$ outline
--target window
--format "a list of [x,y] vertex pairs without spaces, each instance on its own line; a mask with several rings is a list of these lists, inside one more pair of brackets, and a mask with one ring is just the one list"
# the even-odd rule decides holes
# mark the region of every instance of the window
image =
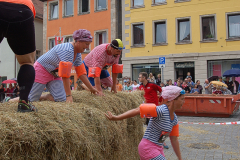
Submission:
[[163,3],[167,1],[165,0],[153,0],[154,5],[156,3]]
[[226,71],[230,69],[240,69],[240,59],[236,59],[238,58],[234,59],[229,59],[225,60],[227,59],[212,61],[208,61],[208,77],[215,76],[222,76],[222,74]]
[[106,9],[107,7],[107,5],[106,0],[96,0],[96,5],[97,3],[96,8],[97,11]]
[[70,37],[66,37],[64,40],[64,43],[71,42],[73,41],[73,37],[72,36],[68,36]]
[[178,20],[178,42],[187,42],[191,40],[190,35],[191,37],[190,32],[190,20],[188,19],[182,19]]
[[133,45],[143,45],[144,43],[144,35],[143,28],[143,24],[139,24],[137,25],[133,25]]
[[155,38],[155,44],[162,43],[166,43],[166,22],[156,22],[155,25],[155,36],[154,34]]
[[211,17],[202,17],[202,40],[214,40],[216,39],[215,24],[215,17],[213,16]]
[[41,56],[41,51],[37,50],[36,49],[35,61]]
[[229,39],[234,38],[240,38],[240,14],[236,14],[234,15],[228,15],[228,37]]
[[144,0],[133,0],[133,6],[132,4],[133,8],[135,6],[139,6],[144,5]]
[[105,31],[103,32],[98,32],[96,35],[96,46],[102,44],[107,43],[107,32]]
[[192,0],[175,0],[174,2],[176,3],[181,2],[187,2]]
[[79,11],[80,15],[82,13],[88,13],[89,11],[89,0],[80,0],[79,3]]
[[141,72],[143,72],[152,73],[154,77],[157,77],[158,74],[161,74],[161,68],[159,68],[159,64],[158,63],[148,64],[144,63],[146,64],[133,64],[132,67],[132,78],[133,80],[137,80],[139,84],[140,82],[138,80],[139,74]]
[[51,3],[50,6],[50,19],[54,19],[58,18],[58,3]]
[[49,50],[53,48],[55,45],[55,38],[53,39],[49,39]]
[[64,15],[65,16],[69,16],[73,15],[73,0],[65,0],[64,3],[64,12],[65,10]]

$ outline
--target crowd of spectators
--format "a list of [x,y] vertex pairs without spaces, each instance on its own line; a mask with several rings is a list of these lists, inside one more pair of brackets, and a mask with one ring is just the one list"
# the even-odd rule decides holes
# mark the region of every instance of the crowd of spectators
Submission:
[[[152,83],[155,83],[161,87],[173,86],[177,86],[180,87],[185,90],[186,93],[191,94],[235,94],[240,93],[240,87],[238,81],[235,80],[235,77],[232,77],[230,82],[230,77],[226,77],[226,82],[225,80],[224,82],[222,77],[218,77],[217,81],[221,82],[227,85],[229,87],[224,87],[215,85],[210,82],[210,84],[207,78],[204,83],[202,87],[200,80],[196,80],[194,83],[190,72],[188,72],[186,78],[184,79],[179,78],[174,81],[171,79],[166,80],[166,83],[162,82],[161,79],[161,74],[158,74],[156,78],[154,77],[152,73],[149,74],[148,81]],[[117,86],[117,88],[121,88],[118,91],[122,91],[131,92],[137,90],[140,85],[138,84],[136,80],[132,81],[130,81],[124,80],[124,84],[120,87]]]
[[7,88],[7,84],[5,88],[4,84],[1,84],[0,87],[0,102],[4,100],[2,99],[6,98],[4,97],[7,96],[11,98],[14,98],[19,96],[20,92],[19,90],[19,86],[15,83],[14,82],[14,86],[10,83]]

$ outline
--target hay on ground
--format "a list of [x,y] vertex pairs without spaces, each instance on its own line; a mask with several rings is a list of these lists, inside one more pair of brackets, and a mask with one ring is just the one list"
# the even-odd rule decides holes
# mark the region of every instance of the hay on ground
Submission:
[[108,92],[104,92],[105,96],[101,97],[93,95],[86,91],[74,91],[72,92],[74,103],[56,102],[45,101],[39,102],[34,102],[34,104],[38,109],[38,113],[16,113],[17,103],[0,103],[0,159],[52,159],[56,160],[60,159],[93,160],[132,160],[139,159],[137,148],[140,141],[143,135],[143,120],[139,116],[121,121],[110,121],[105,118],[104,114],[106,111],[110,111],[115,114],[120,114],[128,110],[138,107],[144,100],[142,92],[127,93],[121,92],[115,94]]

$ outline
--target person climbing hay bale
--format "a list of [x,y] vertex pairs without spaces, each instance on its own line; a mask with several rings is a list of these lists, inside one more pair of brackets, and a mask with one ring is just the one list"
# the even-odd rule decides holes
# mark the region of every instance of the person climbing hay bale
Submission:
[[119,160],[126,159],[130,160],[139,159],[137,151],[138,144],[143,135],[143,122],[140,117],[136,117],[122,121],[112,122],[105,118],[104,112],[109,111],[113,112],[115,114],[119,114],[131,109],[138,107],[144,100],[142,92],[129,93],[121,92],[114,94],[108,91],[104,92],[104,97],[92,95],[87,91],[72,91],[73,103],[56,102],[46,101],[34,102],[38,107],[38,112],[28,113],[22,114],[17,112],[15,108],[17,102],[4,103],[0,105],[0,140],[1,144],[0,151],[0,159],[66,159],[89,160]]

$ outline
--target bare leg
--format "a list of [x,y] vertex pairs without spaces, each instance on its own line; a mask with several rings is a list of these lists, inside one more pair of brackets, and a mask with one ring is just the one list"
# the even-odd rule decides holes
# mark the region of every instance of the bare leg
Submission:
[[52,95],[50,94],[44,94],[43,96],[42,94],[39,100],[42,101],[48,101],[46,100],[51,101],[55,101]]
[[11,99],[7,102],[18,102],[19,101],[19,97],[17,97],[15,98]]

